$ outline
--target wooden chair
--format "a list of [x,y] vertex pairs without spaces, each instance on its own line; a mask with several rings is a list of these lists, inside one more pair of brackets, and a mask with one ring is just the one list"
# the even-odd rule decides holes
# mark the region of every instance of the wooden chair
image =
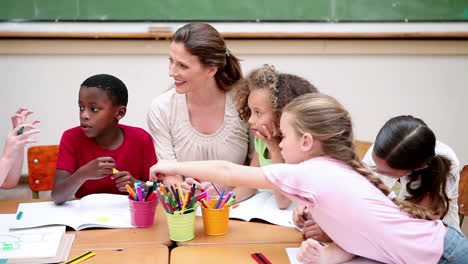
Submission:
[[371,142],[358,140],[354,140],[355,147],[355,151],[358,155],[361,160],[363,159],[367,151],[373,143]]
[[29,185],[32,192],[32,196],[35,200],[39,198],[39,191],[45,191],[52,190],[54,183],[55,178],[56,162],[57,161],[59,145],[46,145],[44,146],[34,146],[29,148],[27,153],[28,167],[28,171]]
[[458,202],[459,208],[460,226],[463,224],[464,216],[468,214],[468,165],[465,165],[462,170],[460,174],[459,189],[459,193]]

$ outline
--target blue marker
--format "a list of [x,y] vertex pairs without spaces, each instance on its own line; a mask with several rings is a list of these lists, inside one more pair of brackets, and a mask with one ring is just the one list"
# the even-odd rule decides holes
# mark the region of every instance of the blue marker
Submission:
[[219,198],[214,208],[214,209],[218,209],[218,207],[221,202],[224,195],[226,191],[227,190],[223,190],[221,193]]

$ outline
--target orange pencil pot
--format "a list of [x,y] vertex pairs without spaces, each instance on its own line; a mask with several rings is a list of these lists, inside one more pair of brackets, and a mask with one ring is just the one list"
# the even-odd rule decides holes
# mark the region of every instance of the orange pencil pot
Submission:
[[136,227],[149,227],[153,226],[154,222],[155,213],[157,204],[158,203],[156,199],[152,199],[151,201],[137,201],[133,200],[129,194],[129,205],[131,217],[131,224]]
[[204,225],[204,233],[208,235],[222,235],[228,233],[229,213],[229,207],[225,205],[220,209],[213,209],[218,201],[216,200],[210,200],[210,208],[206,208],[202,205],[202,217]]

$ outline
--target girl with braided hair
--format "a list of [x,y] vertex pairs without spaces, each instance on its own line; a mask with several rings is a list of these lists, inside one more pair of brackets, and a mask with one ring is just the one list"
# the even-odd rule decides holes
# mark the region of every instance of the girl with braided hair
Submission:
[[287,164],[274,164],[259,168],[237,165],[223,161],[191,162],[162,162],[151,167],[150,179],[162,178],[166,175],[182,174],[227,184],[279,190],[289,198],[308,207],[312,216],[334,242],[327,247],[321,246],[319,242],[312,239],[304,241],[298,254],[298,260],[303,263],[338,263],[347,261],[355,255],[385,263],[468,263],[468,239],[455,229],[446,225],[429,209],[391,196],[391,190],[361,162],[354,150],[352,124],[349,114],[340,103],[332,97],[317,93],[311,93],[296,98],[285,107],[280,122],[280,129],[283,136],[280,146],[282,155]]
[[[363,161],[390,188],[399,180],[401,189],[397,197],[423,206],[430,209],[441,219],[446,223],[459,230],[458,201],[458,190],[460,174],[460,163],[454,151],[447,145],[437,140],[433,132],[423,120],[409,115],[395,116],[387,121],[378,133],[374,143],[368,150]],[[314,220],[305,220],[301,215],[308,216],[307,209],[303,206],[297,206],[293,218],[297,226],[303,227],[304,237],[326,242],[331,241],[319,226],[309,224]]]

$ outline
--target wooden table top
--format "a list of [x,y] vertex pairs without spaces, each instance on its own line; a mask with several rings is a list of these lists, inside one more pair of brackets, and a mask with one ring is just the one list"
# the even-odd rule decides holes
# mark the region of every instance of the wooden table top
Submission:
[[216,236],[210,235],[206,235],[203,230],[203,222],[202,217],[197,216],[195,226],[195,238],[189,241],[181,242],[177,242],[178,246],[196,245],[219,244],[259,243],[291,243],[302,242],[303,238],[301,232],[294,228],[274,225],[272,224],[256,222],[246,222],[246,221],[230,219],[227,234]]
[[75,243],[82,244],[115,243],[147,243],[151,242],[160,243],[169,246],[173,244],[169,237],[169,233],[167,225],[167,219],[161,206],[157,206],[154,224],[152,227],[142,228],[118,229],[85,229],[76,232]]
[[137,243],[133,244],[110,244],[88,245],[80,245],[74,244],[69,254],[69,260],[87,251],[93,251],[96,255],[84,261],[83,264],[104,264],[127,263],[138,263],[142,264],[146,263],[161,264],[165,264],[169,263],[169,250],[167,246],[157,243]]
[[[179,245],[196,245],[219,244],[258,243],[292,243],[303,242],[302,233],[294,228],[273,225],[268,223],[250,222],[230,219],[228,233],[220,236],[212,236],[204,234],[202,217],[196,217],[195,230],[195,238],[189,241],[176,243]],[[160,243],[169,246],[173,243],[169,238],[169,233],[167,225],[167,218],[163,209],[161,206],[157,206],[154,225],[148,228],[114,229],[87,229],[79,231],[68,231],[68,233],[76,233],[74,244],[97,244],[120,243]],[[24,200],[4,200],[0,201],[0,213],[16,213],[18,204],[28,202],[38,202],[49,201],[45,199],[28,199]]]
[[291,247],[300,247],[300,243],[286,243],[264,244],[260,244],[238,244],[186,246],[180,246],[171,250],[170,264],[184,264],[188,263],[193,264],[209,264],[213,263],[234,264],[243,263],[241,264],[258,263],[249,255],[253,253],[262,253],[273,263],[289,263],[289,259],[285,249]]
[[[144,228],[134,228],[112,229],[99,228],[87,229],[76,231],[69,229],[68,233],[75,233],[75,239],[74,244],[91,244],[114,243],[160,243],[169,246],[174,243],[169,238],[169,233],[167,225],[167,219],[161,206],[157,206],[154,224],[152,227]],[[46,199],[27,199],[25,200],[0,200],[0,213],[16,213],[17,209],[19,203],[40,202],[51,201]]]

